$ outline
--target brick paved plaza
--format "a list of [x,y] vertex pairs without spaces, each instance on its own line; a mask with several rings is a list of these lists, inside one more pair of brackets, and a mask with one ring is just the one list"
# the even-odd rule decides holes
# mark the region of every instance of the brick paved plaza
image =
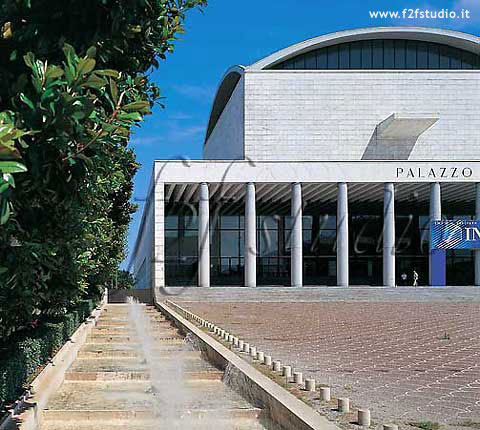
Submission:
[[478,427],[480,421],[480,300],[475,288],[425,289],[321,289],[289,290],[261,289],[257,290],[225,289],[186,291],[174,299],[191,310],[239,336],[269,354],[325,384],[331,384],[334,395],[349,397],[357,407],[371,408],[373,420],[380,423],[390,421],[401,423],[418,422],[428,420],[451,426]]

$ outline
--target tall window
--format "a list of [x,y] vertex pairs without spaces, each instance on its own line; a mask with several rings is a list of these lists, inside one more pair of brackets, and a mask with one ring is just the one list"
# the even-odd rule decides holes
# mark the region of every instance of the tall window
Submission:
[[322,69],[476,69],[480,68],[480,55],[446,45],[428,42],[411,40],[376,39],[345,43],[317,49],[294,57],[271,67],[273,69],[317,70]]

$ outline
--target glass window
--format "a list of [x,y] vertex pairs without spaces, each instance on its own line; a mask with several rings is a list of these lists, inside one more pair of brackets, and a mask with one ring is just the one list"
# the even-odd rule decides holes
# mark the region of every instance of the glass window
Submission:
[[327,51],[325,48],[317,51],[317,56],[316,61],[318,70],[319,69],[327,69],[328,62],[327,61]]
[[381,40],[374,40],[372,43],[372,68],[375,69],[383,69],[384,67],[383,54],[383,41]]
[[474,61],[474,57],[473,53],[465,51],[463,51],[462,62],[462,69],[472,69],[473,67]]
[[319,217],[320,227],[322,229],[336,229],[336,216],[332,215],[324,215]]
[[479,67],[479,55],[474,53],[445,45],[422,41],[411,40],[375,39],[344,43],[314,50],[306,54],[301,54],[274,66],[274,69],[353,69],[442,69],[470,69]]
[[221,219],[221,228],[224,229],[238,229],[239,227],[239,217],[237,216],[222,216]]
[[394,69],[395,67],[394,43],[394,41],[392,40],[385,40],[384,43],[384,68],[387,69]]
[[166,256],[178,256],[179,248],[179,244],[178,231],[176,230],[166,230],[165,233],[165,252]]
[[239,254],[239,236],[238,231],[228,231],[223,230],[225,231],[221,231],[221,257],[237,257]]
[[362,69],[371,69],[372,67],[372,45],[371,41],[367,40],[366,41],[362,41]]
[[439,54],[439,65],[440,69],[449,69],[450,67],[450,62],[449,47],[444,45],[440,45]]
[[406,67],[406,41],[404,40],[397,40],[394,42],[395,58],[395,68],[398,69],[405,69]]
[[266,229],[277,229],[278,227],[278,221],[277,217],[273,216],[260,216],[259,225],[258,223],[257,228]]
[[170,215],[165,217],[165,229],[178,229],[178,216],[174,215]]
[[198,216],[194,215],[189,215],[185,216],[182,216],[180,220],[181,225],[183,225],[183,228],[188,229],[198,229]]
[[305,56],[303,55],[299,55],[301,56],[297,56],[294,60],[294,68],[297,69],[305,69]]
[[406,68],[409,69],[416,69],[417,67],[417,45],[415,41],[408,40],[406,43]]
[[428,68],[431,69],[439,69],[440,65],[439,45],[433,43],[428,45]]
[[278,256],[278,236],[276,231],[265,230],[260,233],[259,242],[259,253],[261,257],[270,256]]
[[417,51],[417,68],[420,69],[427,69],[428,67],[428,44],[425,42],[418,42]]
[[342,69],[349,69],[350,67],[350,45],[348,44],[343,44],[339,46],[339,68]]
[[317,63],[316,54],[314,50],[313,52],[307,53],[305,56],[305,68],[308,69],[316,69],[317,67]]
[[328,47],[328,69],[338,69],[339,65],[339,54],[338,45],[336,45]]
[[353,69],[360,69],[362,68],[361,55],[361,42],[354,42],[350,44],[350,68]]
[[461,51],[456,50],[450,47],[450,61],[451,69],[461,69],[462,65],[462,58]]

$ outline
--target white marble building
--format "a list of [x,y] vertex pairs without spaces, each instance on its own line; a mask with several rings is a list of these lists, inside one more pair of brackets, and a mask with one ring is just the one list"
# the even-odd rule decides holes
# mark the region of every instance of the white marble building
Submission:
[[[217,91],[206,133],[202,161],[156,161],[138,238],[130,260],[139,288],[192,285],[243,285],[251,287],[266,285],[395,285],[403,282],[399,274],[418,271],[421,285],[429,285],[428,221],[443,218],[480,219],[480,114],[480,37],[432,28],[388,27],[346,31],[314,38],[275,53],[250,66],[234,66],[227,71]],[[447,283],[454,285],[480,285],[480,259],[475,251],[455,250],[447,254]]]

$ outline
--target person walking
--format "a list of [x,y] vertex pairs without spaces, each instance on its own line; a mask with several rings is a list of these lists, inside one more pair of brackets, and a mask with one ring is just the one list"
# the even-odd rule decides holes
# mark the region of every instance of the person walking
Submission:
[[413,271],[413,285],[414,287],[418,287],[418,280],[419,276],[415,269]]

